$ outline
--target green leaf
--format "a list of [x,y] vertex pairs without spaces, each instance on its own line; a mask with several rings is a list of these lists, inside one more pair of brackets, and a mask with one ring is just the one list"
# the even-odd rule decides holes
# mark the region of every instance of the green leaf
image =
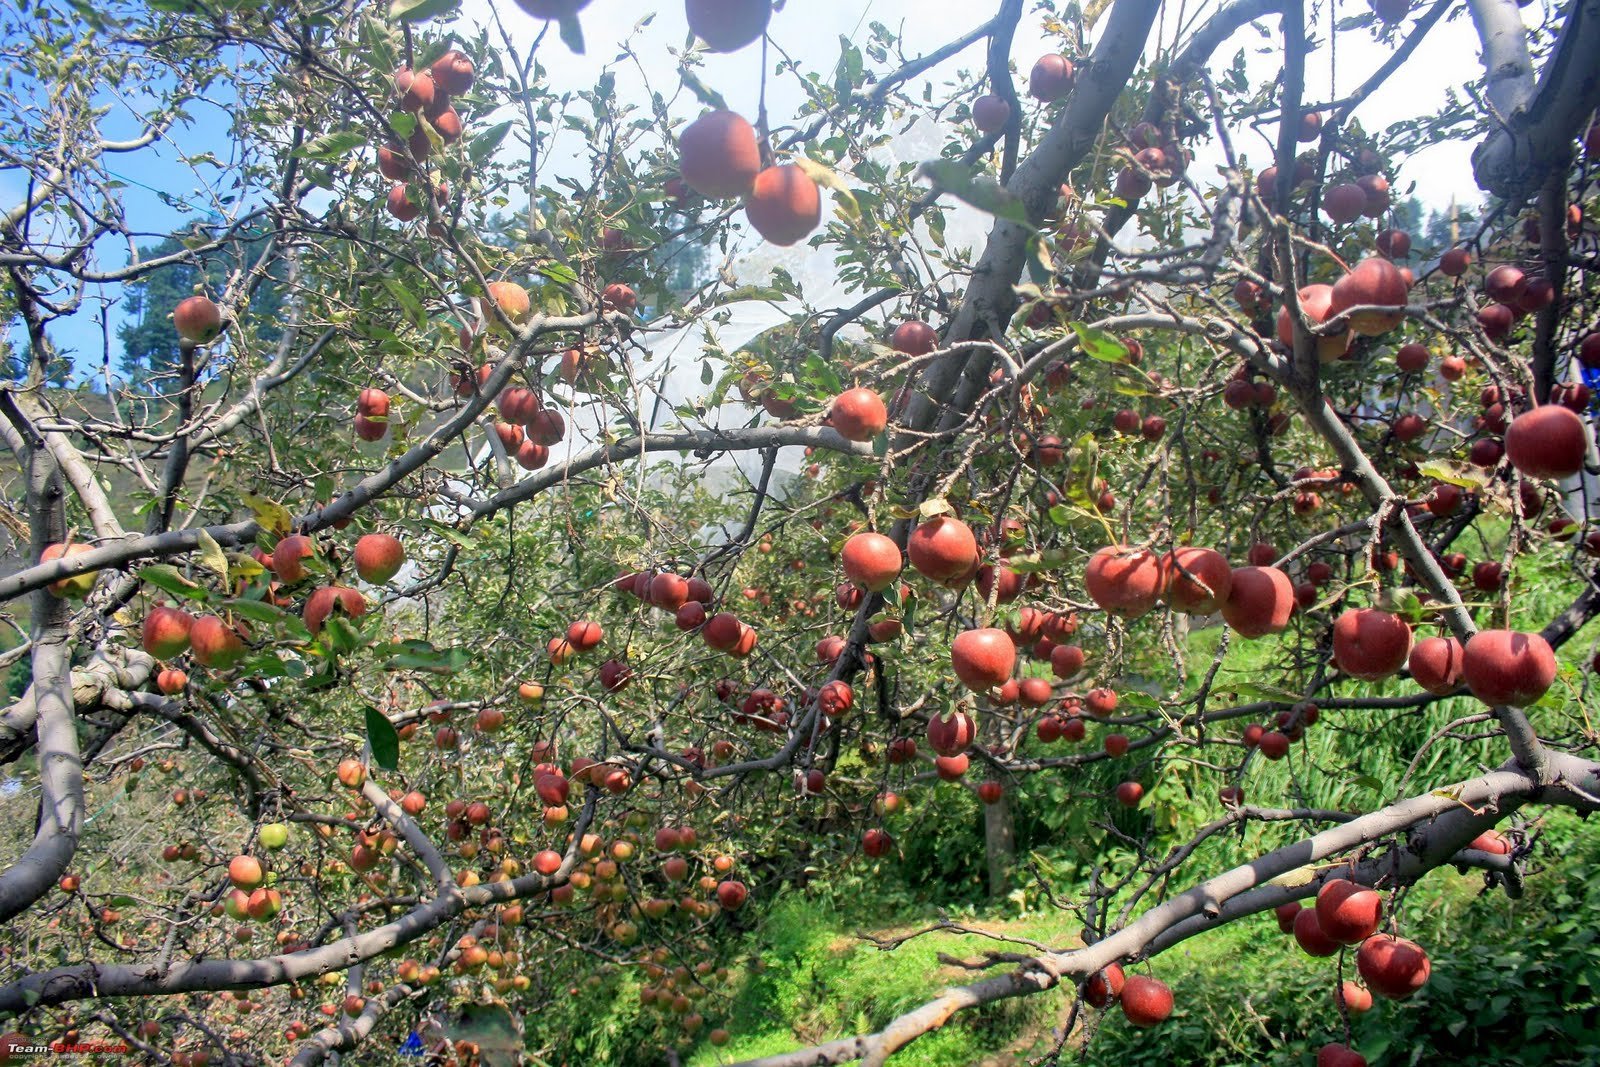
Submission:
[[420,326],[425,320],[425,310],[421,302],[407,285],[396,278],[386,275],[381,279],[385,289],[390,293],[406,312],[411,322]]
[[334,651],[341,654],[355,651],[361,645],[361,635],[359,630],[347,619],[334,615],[325,622],[324,630]]
[[468,156],[475,163],[480,165],[491,157],[512,128],[513,123],[509,120],[496,124],[473,136],[469,141],[467,147]]
[[176,568],[169,564],[156,564],[141,569],[138,574],[141,580],[172,595],[194,600],[204,600],[208,590],[187,580]]
[[1422,476],[1474,491],[1482,488],[1487,482],[1487,473],[1468,465],[1441,460],[1419,465],[1418,472]]
[[418,21],[453,13],[460,5],[460,0],[391,0],[389,8],[389,17],[394,20]]
[[369,138],[366,134],[354,131],[340,131],[326,134],[300,146],[293,153],[296,157],[332,161],[343,160],[355,149],[367,143]]
[[380,767],[391,772],[398,770],[399,752],[399,738],[397,730],[389,720],[375,707],[368,705],[365,709],[365,718],[367,738],[374,762]]
[[578,281],[578,275],[570,268],[562,264],[553,262],[542,264],[538,267],[538,273],[555,282],[562,285],[572,285]]
[[222,606],[253,622],[271,625],[276,625],[292,617],[289,613],[271,604],[257,600],[237,598],[224,601]]
[[680,66],[679,74],[683,84],[705,105],[718,110],[729,110],[726,100],[721,95],[701,81],[697,74],[686,67]]
[[477,548],[477,540],[471,536],[448,525],[432,519],[422,519],[421,525],[454,544],[461,549],[470,551]]
[[1082,351],[1091,358],[1101,362],[1117,364],[1127,364],[1128,348],[1114,336],[1102,330],[1078,321],[1071,321],[1069,325],[1077,335]]
[[809,377],[821,387],[821,391],[830,394],[837,394],[843,391],[844,385],[836,369],[823,359],[820,354],[813,352],[808,355],[804,364],[804,370]]
[[469,650],[461,648],[438,650],[428,641],[413,639],[377,649],[379,655],[388,657],[384,665],[385,670],[418,670],[447,674],[459,669],[470,661],[471,657]]
[[947,192],[972,206],[1001,218],[1031,226],[1025,207],[1021,200],[990,176],[958,162],[946,160],[924,162],[918,169],[918,175],[929,181],[940,191]]
[[745,285],[717,295],[708,306],[715,307],[745,301],[782,302],[787,299],[788,294],[777,288],[765,286]]

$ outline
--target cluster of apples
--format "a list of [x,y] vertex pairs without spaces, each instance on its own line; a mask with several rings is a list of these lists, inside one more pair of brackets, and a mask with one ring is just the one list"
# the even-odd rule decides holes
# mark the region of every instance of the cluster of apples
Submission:
[[[1075,66],[1070,58],[1058,54],[1050,54],[1039,58],[1030,71],[1029,94],[1042,103],[1049,104],[1061,102],[1067,98],[1075,84]],[[974,125],[982,134],[995,134],[1006,128],[1012,118],[1012,105],[1006,97],[991,92],[977,98],[972,104],[971,114]]]
[[[140,629],[143,649],[158,660],[170,661],[189,651],[198,664],[218,670],[229,670],[247,655],[248,649],[240,629],[218,615],[209,613],[195,617],[180,607],[157,605],[148,612]],[[384,585],[398,573],[405,561],[405,550],[396,537],[376,532],[359,538],[352,555],[358,575],[369,584]],[[270,557],[256,549],[258,561],[274,575],[278,584],[286,590],[304,582],[311,576],[304,563],[318,554],[315,542],[307,535],[293,534],[280,539]],[[365,614],[368,605],[359,590],[337,585],[324,585],[310,591],[303,604],[302,618],[312,635],[318,634],[336,609],[351,618]],[[158,688],[169,694],[181,691],[188,681],[183,672],[169,668],[157,676]]]
[[1144,975],[1127,975],[1120,963],[1113,963],[1089,977],[1082,986],[1082,998],[1097,1009],[1105,1010],[1114,1003],[1118,1005],[1129,1023],[1142,1028],[1152,1027],[1169,1018],[1176,1004],[1170,987],[1156,978]]
[[[768,165],[769,152],[750,123],[736,112],[718,109],[706,113],[684,128],[678,139],[680,181],[687,189],[711,199],[743,198],[748,223],[766,240],[781,247],[796,244],[815,230],[821,222],[821,192],[804,167],[796,163]],[[733,52],[759,40],[764,34],[772,13],[770,0],[689,0],[686,6],[691,30],[717,52]]]
[[[1292,900],[1274,910],[1280,931],[1292,935],[1301,949],[1313,958],[1333,957],[1348,947],[1356,947],[1356,968],[1365,986],[1345,980],[1335,990],[1338,1007],[1355,1015],[1372,1009],[1373,994],[1397,1001],[1411,997],[1428,982],[1432,965],[1424,948],[1413,941],[1388,933],[1377,932],[1383,915],[1383,896],[1373,889],[1344,878],[1332,878],[1323,883],[1311,908]],[[1366,1067],[1366,1059],[1343,1043],[1329,1043],[1318,1052],[1318,1067]],[[1475,840],[1469,847],[1502,853],[1509,850],[1509,843],[1491,830]]]
[[[386,210],[400,222],[412,221],[422,213],[424,204],[412,198],[407,183],[416,177],[415,164],[425,160],[432,154],[435,137],[443,145],[455,144],[463,134],[462,122],[450,99],[471,90],[475,77],[475,68],[471,59],[460,50],[451,49],[424,70],[416,71],[407,66],[399,68],[393,76],[394,91],[399,108],[413,117],[416,126],[403,146],[397,143],[381,145],[376,152],[379,172],[393,183],[386,199]],[[436,201],[442,206],[447,190],[441,181],[432,191]]]

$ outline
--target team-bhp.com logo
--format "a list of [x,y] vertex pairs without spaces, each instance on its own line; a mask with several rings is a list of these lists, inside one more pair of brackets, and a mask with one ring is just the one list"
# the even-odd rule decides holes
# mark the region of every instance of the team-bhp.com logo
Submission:
[[63,1054],[88,1055],[127,1054],[130,1050],[128,1045],[121,1043],[97,1042],[73,1042],[59,1041],[48,1043],[36,1043],[30,1039],[12,1034],[0,1040],[0,1064],[14,1063],[22,1057],[38,1055],[59,1055]]

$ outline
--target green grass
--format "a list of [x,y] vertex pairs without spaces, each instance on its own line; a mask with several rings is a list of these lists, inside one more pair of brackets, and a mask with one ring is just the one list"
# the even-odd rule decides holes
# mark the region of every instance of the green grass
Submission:
[[[944,987],[972,981],[984,976],[940,964],[939,953],[974,959],[986,950],[1016,951],[1019,947],[976,936],[941,932],[914,939],[888,952],[858,937],[848,918],[827,903],[793,892],[768,909],[749,947],[765,968],[750,975],[732,1002],[728,1026],[735,1036],[721,1051],[705,1044],[687,1061],[691,1067],[704,1067],[878,1029],[897,1016],[924,1003]],[[1031,1044],[1034,1035],[1045,1030],[1064,1003],[1058,995],[1003,1002],[959,1017],[946,1028],[914,1043],[893,1061],[911,1067],[964,1067],[1018,1043]],[[990,927],[998,932],[1064,946],[1074,943],[1075,926],[1062,914],[1033,913],[1018,918],[1008,915]],[[921,922],[870,932],[879,937],[903,934],[919,927]]]

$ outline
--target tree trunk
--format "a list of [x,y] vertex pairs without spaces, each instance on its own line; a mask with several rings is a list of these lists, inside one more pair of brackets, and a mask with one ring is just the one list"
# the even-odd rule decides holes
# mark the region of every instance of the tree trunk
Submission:
[[1008,796],[1003,794],[996,803],[984,805],[985,846],[989,883],[990,898],[1002,898],[1007,892],[1009,873],[1015,859],[1015,847],[1013,825]]

